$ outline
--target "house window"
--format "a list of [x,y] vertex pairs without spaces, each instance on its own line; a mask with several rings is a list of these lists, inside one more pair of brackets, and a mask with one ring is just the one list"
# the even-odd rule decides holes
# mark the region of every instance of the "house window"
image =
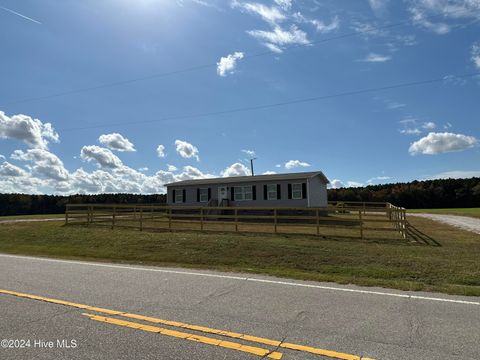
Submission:
[[303,197],[302,188],[302,184],[300,183],[295,183],[297,184],[292,184],[292,199],[302,199]]
[[267,185],[267,199],[270,200],[277,200],[277,184],[271,184]]
[[234,187],[234,200],[237,201],[247,201],[252,200],[252,194],[253,194],[252,190],[252,186],[238,186]]
[[183,196],[184,194],[184,190],[174,190],[175,196],[175,203],[180,203],[184,202]]
[[199,201],[202,202],[208,202],[208,188],[200,188],[199,191]]

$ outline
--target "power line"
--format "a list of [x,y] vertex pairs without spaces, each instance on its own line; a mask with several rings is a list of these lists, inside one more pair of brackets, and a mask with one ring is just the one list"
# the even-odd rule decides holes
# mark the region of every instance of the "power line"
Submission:
[[[160,78],[217,67],[217,63],[210,63],[172,71],[148,75],[136,78],[129,79],[106,83],[94,86],[81,88],[35,97],[26,98],[12,101],[0,104],[0,106],[4,106],[35,101],[46,100],[63,96],[92,91],[126,85],[134,83],[153,79]],[[331,37],[310,42],[306,44],[297,44],[286,47],[286,51],[297,48],[302,48],[325,43],[375,32],[382,30],[403,26],[414,22],[410,19],[401,22],[393,23],[382,26],[374,27],[361,31],[355,31],[336,36]],[[273,51],[269,50],[250,54],[252,55],[245,55],[242,60],[247,60],[268,55],[277,54]],[[424,17],[424,19],[430,19],[444,15],[433,15]],[[476,19],[467,25],[480,21],[480,19]],[[458,12],[451,12],[448,14],[454,14]]]
[[[374,87],[348,91],[331,94],[315,96],[274,103],[242,107],[229,109],[195,114],[166,117],[160,119],[150,120],[134,121],[111,123],[88,126],[83,127],[59,129],[59,131],[75,131],[89,129],[100,128],[112,126],[120,126],[136,124],[154,123],[159,122],[175,120],[180,120],[205,117],[208,116],[216,116],[251,111],[260,110],[298,104],[356,95],[416,86],[432,84],[445,81],[445,76],[442,77],[411,82],[407,82],[379,87]],[[480,71],[479,72],[471,73],[456,75],[452,75],[460,79],[465,78],[469,78],[480,75]]]

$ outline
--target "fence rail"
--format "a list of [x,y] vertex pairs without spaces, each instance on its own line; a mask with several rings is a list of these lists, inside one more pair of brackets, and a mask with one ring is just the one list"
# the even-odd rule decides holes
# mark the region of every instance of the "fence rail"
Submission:
[[66,204],[65,224],[101,225],[113,228],[118,227],[128,227],[143,230],[180,231],[184,230],[283,233],[309,234],[323,236],[339,236],[365,238],[382,238],[396,236],[405,240],[408,236],[406,214],[405,208],[397,207],[389,203],[374,203],[332,202],[325,208],[299,208],[215,207],[180,207],[152,204]]

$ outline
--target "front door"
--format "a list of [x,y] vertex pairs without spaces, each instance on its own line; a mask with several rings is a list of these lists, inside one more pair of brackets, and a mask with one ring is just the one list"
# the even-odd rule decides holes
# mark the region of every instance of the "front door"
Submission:
[[228,201],[228,194],[227,187],[225,186],[221,186],[219,187],[218,188],[218,201],[219,205],[222,201],[222,200],[227,199]]

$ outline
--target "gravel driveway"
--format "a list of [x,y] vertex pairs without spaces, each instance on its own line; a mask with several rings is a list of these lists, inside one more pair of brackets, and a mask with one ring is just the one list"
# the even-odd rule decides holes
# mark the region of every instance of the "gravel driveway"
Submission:
[[416,216],[425,218],[444,223],[469,231],[480,234],[480,219],[473,218],[464,216],[452,215],[435,214],[419,213],[411,213],[407,216]]
[[14,219],[4,220],[0,220],[0,223],[13,223],[32,222],[36,222],[55,221],[65,221],[65,219],[63,218],[51,218],[37,219],[34,218],[30,219]]

